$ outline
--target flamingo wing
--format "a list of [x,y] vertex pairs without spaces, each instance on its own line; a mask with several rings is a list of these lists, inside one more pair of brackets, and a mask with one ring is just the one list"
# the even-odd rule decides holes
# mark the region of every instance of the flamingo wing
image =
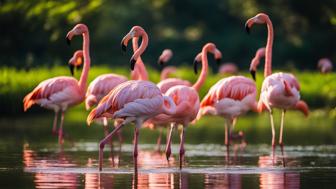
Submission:
[[25,111],[37,102],[40,102],[42,107],[43,106],[47,103],[59,104],[64,103],[70,103],[74,97],[79,96],[78,86],[78,82],[76,79],[69,77],[61,76],[63,77],[57,77],[46,80],[42,82],[30,93],[25,96],[23,101],[24,103],[24,109]]

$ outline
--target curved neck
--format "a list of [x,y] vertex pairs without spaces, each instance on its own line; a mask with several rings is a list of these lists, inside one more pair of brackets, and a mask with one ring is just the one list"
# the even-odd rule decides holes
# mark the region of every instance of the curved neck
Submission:
[[266,21],[268,32],[267,42],[266,46],[265,57],[265,64],[264,73],[264,77],[266,77],[272,74],[272,50],[274,34],[273,27],[272,23],[268,17],[266,20]]
[[90,67],[90,61],[89,44],[89,32],[87,31],[82,34],[83,38],[83,51],[84,63],[83,70],[80,77],[79,84],[79,88],[83,91],[85,92],[87,84],[87,80]]
[[166,67],[161,71],[160,78],[161,81],[166,79],[168,78],[170,74],[175,73],[176,71],[175,67],[169,66],[167,67]]
[[197,91],[199,91],[202,86],[204,83],[207,75],[208,69],[208,60],[207,56],[208,48],[206,47],[202,49],[202,69],[199,77],[198,78],[198,79],[192,87]]
[[[145,66],[141,58],[141,56],[139,56],[135,65],[135,69],[131,72],[131,79],[134,80],[148,80],[148,74]],[[137,50],[139,50],[138,42],[139,38],[138,37],[134,37],[132,40],[133,51],[135,54]],[[147,35],[143,35],[142,43],[144,42],[145,37],[147,37],[147,42],[148,44],[148,39]],[[142,53],[144,51],[143,49]],[[145,46],[144,49],[146,48]],[[142,46],[142,44],[140,45]]]

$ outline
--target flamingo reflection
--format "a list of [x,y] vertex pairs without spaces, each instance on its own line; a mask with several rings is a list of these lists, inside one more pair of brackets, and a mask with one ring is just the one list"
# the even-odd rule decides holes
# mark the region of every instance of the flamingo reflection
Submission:
[[[85,173],[85,189],[89,189],[108,188],[113,188],[114,180],[115,180],[113,175],[111,174],[90,173]],[[94,160],[90,158],[89,158],[87,163],[87,167],[93,167],[93,164]],[[118,156],[113,158],[111,156],[110,161],[110,163],[118,166],[118,161],[116,161],[113,163],[111,163],[111,161],[116,160],[118,160]]]
[[[174,188],[174,177],[173,173],[165,172],[164,173],[158,172],[154,172],[150,173],[134,173],[133,180],[133,188],[140,188],[138,189],[148,188],[152,189],[157,188]],[[161,153],[157,151],[141,151],[139,152],[138,161],[138,168],[147,169],[154,169],[158,170],[160,168],[169,168],[169,166],[175,166],[175,159],[173,158],[170,159],[170,164],[168,165],[163,162],[167,162],[165,154]]]
[[[261,173],[260,176],[260,188],[263,189],[296,189],[300,188],[300,174],[296,172],[286,172],[282,170],[279,170],[279,172],[269,172]],[[260,156],[258,162],[258,164],[260,168],[264,168],[273,167],[273,161],[274,161],[273,157],[269,156]],[[277,157],[275,157],[275,161],[277,162],[279,161]]]
[[[36,169],[61,168],[74,167],[77,165],[71,161],[69,157],[65,155],[62,151],[56,156],[44,157],[39,157],[37,153],[30,149],[28,144],[24,144],[23,153],[23,160],[24,168],[26,171],[30,169]],[[35,188],[62,188],[69,189],[76,188],[80,185],[79,180],[79,175],[74,173],[48,173],[38,172],[34,174],[34,178]]]
[[205,177],[205,188],[208,189],[215,189],[219,188],[228,189],[238,189],[242,188],[242,182],[241,175],[239,174],[206,174]]

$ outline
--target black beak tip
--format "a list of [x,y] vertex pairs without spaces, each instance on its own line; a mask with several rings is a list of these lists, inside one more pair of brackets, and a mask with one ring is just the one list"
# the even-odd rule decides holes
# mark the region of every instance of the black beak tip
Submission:
[[126,44],[125,46],[122,42],[121,44],[121,48],[123,52],[126,52],[127,46],[126,48]]
[[217,65],[220,65],[221,61],[221,58],[217,58],[219,59],[216,59]]
[[69,46],[71,45],[71,40],[67,37],[66,36],[66,41]]
[[252,70],[250,70],[251,75],[254,80],[255,82],[256,80],[256,71]]
[[133,72],[135,66],[136,60],[135,59],[131,59],[130,61],[131,65],[131,67],[130,67]]
[[245,25],[245,29],[248,34],[250,34],[250,29],[247,23]]
[[74,74],[74,65],[70,64],[69,65],[70,72],[73,77]]
[[161,66],[165,65],[164,64],[164,62],[160,60],[159,59],[158,64]]
[[193,64],[194,72],[196,75],[198,72],[198,68],[197,64],[198,66],[198,61],[194,60]]

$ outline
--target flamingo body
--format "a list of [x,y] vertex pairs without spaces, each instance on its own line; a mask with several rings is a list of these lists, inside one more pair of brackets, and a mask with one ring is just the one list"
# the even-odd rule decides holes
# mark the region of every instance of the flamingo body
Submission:
[[300,87],[298,82],[294,75],[288,73],[284,73],[280,72],[279,73],[275,73],[265,78],[263,82],[260,97],[260,99],[262,102],[269,110],[274,107],[276,108],[285,109],[294,108],[297,103],[300,99]]
[[157,85],[161,91],[162,93],[166,93],[171,87],[179,85],[188,86],[190,87],[192,84],[188,81],[177,78],[169,78],[165,79],[159,82]]
[[219,73],[222,74],[236,74],[238,71],[238,69],[236,65],[232,63],[224,63],[226,64],[222,64],[219,69]]
[[37,104],[44,108],[49,109],[56,111],[60,110],[64,111],[70,106],[75,105],[81,103],[84,99],[84,94],[79,87],[77,80],[71,77],[62,76],[49,79],[42,82],[30,93],[24,98],[24,109],[25,111],[31,107],[32,105]]
[[204,98],[201,103],[201,107],[200,114],[210,114],[219,115],[224,117],[228,119],[233,119],[245,113],[250,110],[255,108],[256,104],[255,100],[256,94],[256,85],[252,80],[242,76],[233,76],[226,78],[222,79],[212,86],[207,94]]
[[88,109],[94,105],[98,104],[99,101],[118,85],[128,80],[125,76],[118,75],[116,74],[104,74],[99,76],[91,82],[86,93],[86,102],[85,100],[86,108]]

